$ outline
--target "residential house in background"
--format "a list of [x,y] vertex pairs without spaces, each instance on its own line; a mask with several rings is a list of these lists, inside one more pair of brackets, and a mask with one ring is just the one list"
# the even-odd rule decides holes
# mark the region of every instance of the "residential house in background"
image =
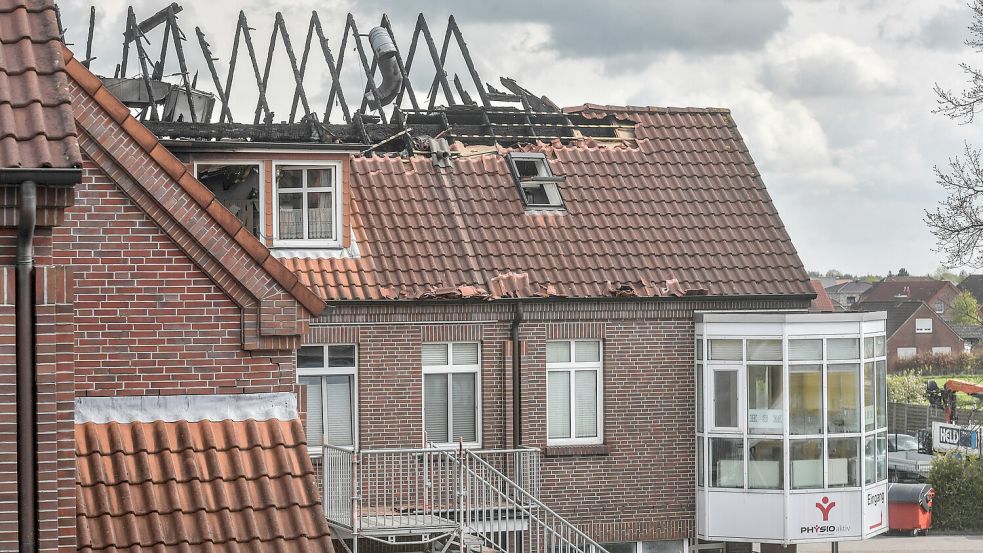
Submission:
[[[17,124],[0,139],[6,290],[14,289],[13,225],[23,225],[31,201],[13,199],[40,179],[34,309],[40,427],[37,523],[0,512],[0,549],[14,550],[37,525],[41,551],[186,551],[196,549],[301,551],[438,549],[636,553],[681,553],[697,535],[754,541],[723,517],[696,519],[711,497],[723,513],[733,492],[785,501],[794,487],[809,507],[830,488],[845,494],[886,486],[886,424],[883,407],[885,354],[883,316],[813,314],[834,307],[817,283],[811,283],[728,109],[581,105],[562,109],[504,78],[507,93],[485,85],[475,73],[472,94],[438,70],[431,107],[420,108],[386,26],[371,28],[372,54],[387,81],[375,84],[358,30],[348,27],[367,73],[350,110],[336,81],[324,116],[311,109],[298,71],[291,121],[277,124],[262,91],[254,123],[235,123],[219,77],[217,96],[164,82],[141,50],[142,78],[102,78],[62,45],[52,1],[0,0],[0,112]],[[772,416],[783,409],[785,389],[795,397],[810,440],[802,448],[809,474],[784,478],[791,457]],[[16,446],[2,441],[0,503],[11,504],[36,494],[17,493]],[[178,35],[173,6],[141,22],[129,17],[127,40],[165,22]],[[851,540],[886,530],[854,523]],[[320,47],[332,76],[340,74],[324,39]],[[17,410],[10,399],[0,401],[5,421]],[[4,332],[5,353],[12,358],[14,333]],[[7,295],[0,307],[10,319],[16,307]],[[828,433],[844,447],[822,448]],[[836,422],[817,426],[829,409]],[[451,18],[446,36],[460,33]],[[462,39],[460,52],[475,71]]]
[[983,275],[978,274],[968,276],[959,283],[958,288],[961,292],[969,292],[977,301],[981,305],[983,305]]
[[858,302],[865,292],[871,288],[873,284],[863,281],[850,281],[832,285],[826,288],[826,292],[834,303],[836,305],[843,309],[850,310],[854,304]]
[[965,351],[965,339],[949,325],[936,310],[931,308],[923,301],[900,298],[891,301],[862,301],[854,306],[854,311],[887,312],[887,354],[888,370],[892,371],[898,361],[926,354],[945,355]]
[[964,341],[964,352],[971,352],[976,351],[981,347],[983,338],[983,326],[977,325],[971,325],[949,324],[953,329]]
[[939,280],[927,277],[890,277],[875,283],[860,296],[859,302],[867,303],[876,302],[888,302],[904,300],[911,300],[923,302],[944,319],[950,320],[952,302],[959,295],[959,291],[953,283],[945,280]]

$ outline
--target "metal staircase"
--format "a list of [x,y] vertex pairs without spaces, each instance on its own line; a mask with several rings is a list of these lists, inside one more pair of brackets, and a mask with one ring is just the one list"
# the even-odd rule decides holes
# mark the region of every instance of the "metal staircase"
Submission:
[[352,541],[349,553],[357,553],[360,538],[400,546],[419,546],[421,550],[433,552],[486,553],[607,553],[601,546],[539,500],[539,451],[531,448],[508,450],[388,449],[353,451],[326,445],[322,459],[323,503],[326,516],[340,539]]

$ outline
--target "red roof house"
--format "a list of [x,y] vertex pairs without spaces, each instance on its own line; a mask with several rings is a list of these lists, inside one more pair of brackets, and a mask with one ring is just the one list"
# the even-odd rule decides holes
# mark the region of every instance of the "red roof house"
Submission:
[[[31,355],[19,354],[10,321],[0,336],[6,366],[34,367],[37,389],[36,412],[18,411],[11,392],[0,397],[0,420],[31,415],[38,426],[35,522],[0,511],[0,548],[13,550],[26,538],[48,551],[332,550],[365,539],[380,547],[512,547],[522,536],[501,536],[462,513],[506,517],[532,505],[554,514],[543,531],[582,551],[652,545],[678,551],[695,533],[695,313],[707,311],[824,310],[831,305],[811,283],[728,109],[583,105],[562,110],[505,79],[509,94],[478,84],[477,96],[426,109],[417,106],[346,112],[343,124],[315,114],[287,122],[258,122],[232,123],[219,85],[216,115],[174,116],[175,103],[139,104],[142,85],[180,95],[185,88],[158,78],[99,77],[60,43],[54,4],[43,0],[0,0],[0,177],[4,249],[0,316],[15,321],[15,228],[20,222],[18,194],[38,181]],[[0,430],[0,504],[18,503],[15,437],[28,435],[5,421]],[[462,475],[507,508],[463,507]],[[143,22],[173,21],[174,7]],[[0,387],[16,390],[16,377],[0,375]]]

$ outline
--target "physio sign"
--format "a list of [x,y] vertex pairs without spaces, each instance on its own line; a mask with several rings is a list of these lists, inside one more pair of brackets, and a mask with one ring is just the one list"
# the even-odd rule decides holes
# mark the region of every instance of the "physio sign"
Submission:
[[933,422],[933,448],[937,451],[962,450],[968,450],[979,452],[980,448],[980,433],[979,428],[966,428],[956,425],[937,422]]
[[862,533],[862,506],[860,505],[858,493],[837,493],[816,493],[792,494],[789,498],[789,537],[795,540],[821,540],[829,538],[859,537]]

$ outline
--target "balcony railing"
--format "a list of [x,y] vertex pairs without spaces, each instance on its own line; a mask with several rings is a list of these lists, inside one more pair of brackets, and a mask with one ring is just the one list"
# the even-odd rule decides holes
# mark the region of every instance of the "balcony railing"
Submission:
[[352,534],[387,543],[416,543],[447,542],[456,544],[459,551],[512,553],[550,551],[565,553],[607,553],[599,545],[540,501],[540,453],[537,449],[479,450],[427,448],[358,450],[325,446],[321,461],[324,511],[331,524]]

